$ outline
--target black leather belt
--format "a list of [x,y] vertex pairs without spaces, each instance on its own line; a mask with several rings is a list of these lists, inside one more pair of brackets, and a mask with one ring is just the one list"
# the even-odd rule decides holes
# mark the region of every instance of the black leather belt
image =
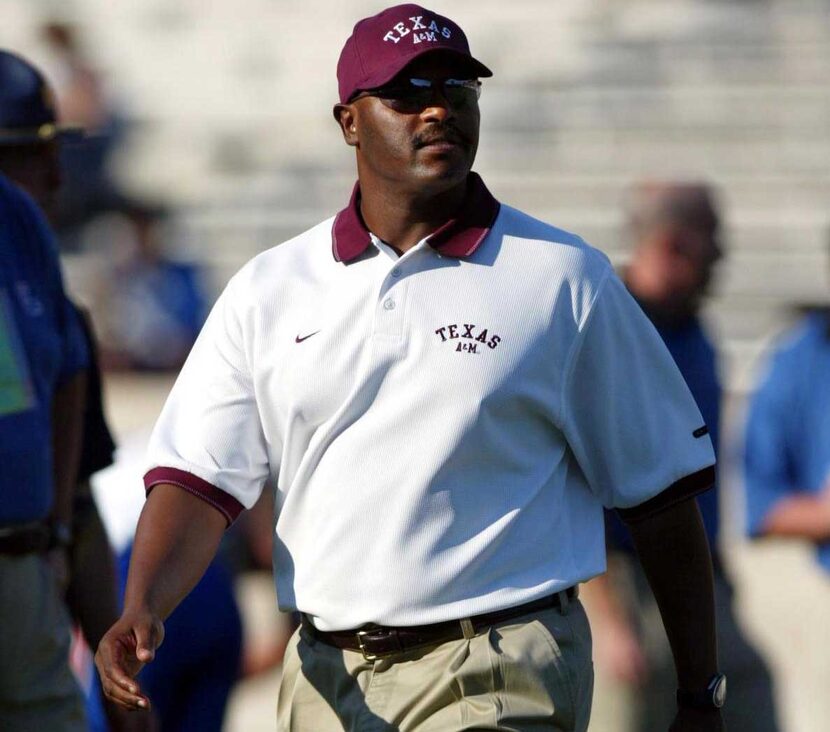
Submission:
[[420,626],[390,627],[368,625],[358,629],[326,632],[317,629],[303,613],[302,620],[303,628],[314,638],[324,643],[341,649],[361,652],[366,660],[370,661],[391,656],[422,647],[434,645],[475,635],[481,629],[523,615],[552,608],[562,609],[567,602],[578,597],[578,585],[563,591],[520,605],[459,620],[455,620]]
[[51,542],[51,530],[47,524],[40,522],[19,525],[0,527],[0,555],[22,555],[32,553],[43,553],[49,549]]

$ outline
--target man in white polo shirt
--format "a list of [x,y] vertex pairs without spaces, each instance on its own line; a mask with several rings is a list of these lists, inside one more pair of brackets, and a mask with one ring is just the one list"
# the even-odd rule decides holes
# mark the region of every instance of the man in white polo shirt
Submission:
[[131,708],[149,705],[134,678],[164,638],[162,622],[206,568],[228,523],[255,502],[267,480],[276,485],[275,574],[280,608],[302,612],[303,623],[287,652],[277,708],[279,730],[587,729],[592,691],[590,632],[575,587],[605,569],[602,506],[617,508],[630,524],[672,640],[679,679],[677,730],[720,730],[724,680],[717,672],[710,555],[693,495],[712,485],[714,457],[703,419],[661,340],[615,276],[607,259],[580,239],[497,202],[471,168],[478,144],[480,81],[492,73],[471,55],[464,32],[452,21],[416,5],[400,5],[357,23],[338,64],[339,102],[333,110],[346,143],[355,148],[358,180],[348,206],[335,217],[254,259],[233,278],[214,308],[166,404],[151,441],[146,504],[138,527],[123,616],[102,642],[96,658],[108,696]]

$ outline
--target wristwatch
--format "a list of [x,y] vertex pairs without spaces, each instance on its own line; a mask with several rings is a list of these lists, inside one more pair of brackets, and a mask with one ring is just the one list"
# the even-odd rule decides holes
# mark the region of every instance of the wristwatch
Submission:
[[722,673],[716,673],[709,681],[705,689],[696,691],[690,691],[683,689],[678,689],[676,694],[678,706],[704,710],[719,709],[724,706],[726,698],[726,676]]

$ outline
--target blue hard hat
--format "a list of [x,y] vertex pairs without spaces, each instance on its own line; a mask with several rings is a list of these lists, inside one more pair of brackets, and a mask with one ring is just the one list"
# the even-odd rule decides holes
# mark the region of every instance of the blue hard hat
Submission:
[[46,141],[59,137],[82,134],[80,128],[58,124],[54,95],[48,83],[38,69],[18,55],[0,48],[0,145],[26,144]]

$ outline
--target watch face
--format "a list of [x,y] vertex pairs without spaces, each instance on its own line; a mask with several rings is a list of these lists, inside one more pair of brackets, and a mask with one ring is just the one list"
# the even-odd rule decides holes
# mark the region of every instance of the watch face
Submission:
[[724,705],[726,697],[726,677],[722,674],[717,680],[712,691],[712,701],[715,707],[719,708]]

